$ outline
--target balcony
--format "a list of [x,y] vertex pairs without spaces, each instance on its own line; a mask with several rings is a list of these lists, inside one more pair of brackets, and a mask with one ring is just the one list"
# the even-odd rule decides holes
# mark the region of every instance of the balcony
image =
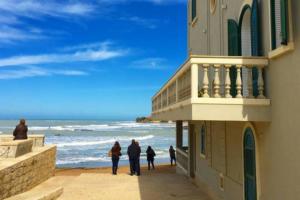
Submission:
[[156,93],[152,99],[152,118],[155,120],[201,120],[224,121],[270,121],[270,100],[265,95],[264,70],[268,65],[268,59],[263,57],[224,57],[202,56],[191,56],[177,71],[161,89]]

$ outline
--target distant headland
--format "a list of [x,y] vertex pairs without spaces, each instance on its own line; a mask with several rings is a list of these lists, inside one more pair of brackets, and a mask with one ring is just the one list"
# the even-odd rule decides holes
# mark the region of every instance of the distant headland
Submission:
[[144,117],[137,117],[136,120],[137,123],[168,123],[168,121],[158,121],[154,120],[150,117],[146,117],[142,116]]

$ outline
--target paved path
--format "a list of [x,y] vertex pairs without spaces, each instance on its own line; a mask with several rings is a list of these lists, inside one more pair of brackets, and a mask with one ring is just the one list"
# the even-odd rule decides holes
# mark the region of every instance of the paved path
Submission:
[[140,177],[134,176],[130,176],[126,174],[118,174],[116,177],[110,174],[92,173],[84,173],[78,176],[56,176],[55,179],[57,184],[61,184],[64,188],[64,193],[58,200],[135,200],[211,200],[211,198],[204,192],[194,185],[184,176],[176,174],[173,169],[168,171],[160,172],[155,171],[145,172]]

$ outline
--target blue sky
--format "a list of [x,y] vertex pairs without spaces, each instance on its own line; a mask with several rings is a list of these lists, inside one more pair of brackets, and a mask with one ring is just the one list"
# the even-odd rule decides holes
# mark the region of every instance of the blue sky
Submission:
[[6,0],[0,2],[0,89],[1,93],[0,104],[0,118],[5,119],[19,118],[52,119],[132,119],[138,116],[150,115],[151,97],[186,59],[186,0],[41,0]]

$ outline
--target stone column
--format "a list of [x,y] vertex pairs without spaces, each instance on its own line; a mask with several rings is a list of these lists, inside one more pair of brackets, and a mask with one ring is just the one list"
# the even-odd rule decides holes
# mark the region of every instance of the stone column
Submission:
[[195,142],[195,133],[194,135],[195,126],[193,124],[189,123],[188,126],[188,175],[193,178],[195,175]]
[[179,148],[177,147],[182,147],[183,143],[183,122],[181,121],[176,121],[176,147]]

